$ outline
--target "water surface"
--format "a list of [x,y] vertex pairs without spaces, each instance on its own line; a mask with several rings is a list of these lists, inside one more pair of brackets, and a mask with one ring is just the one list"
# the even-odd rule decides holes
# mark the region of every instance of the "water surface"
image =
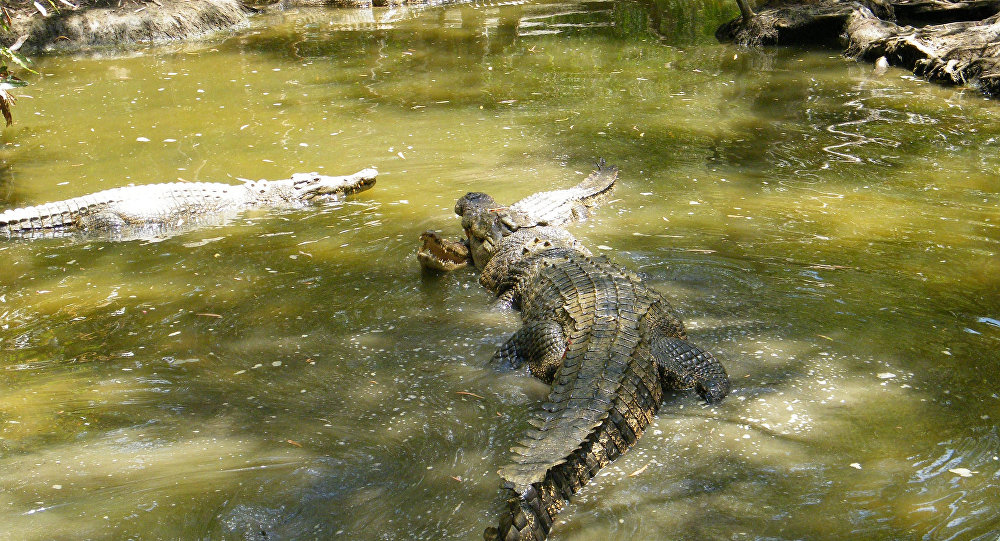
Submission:
[[639,445],[596,478],[566,509],[550,539],[997,539],[1000,526],[998,351],[1000,345],[999,106],[970,90],[934,86],[897,70],[882,77],[831,52],[778,49],[750,52],[715,43],[711,32],[736,9],[707,0],[650,4],[594,2],[357,11],[305,10],[272,16],[245,31],[194,44],[149,48],[131,56],[43,57],[0,147],[0,197],[5,208],[56,200],[131,183],[283,178],[301,170],[343,175],[371,165],[381,170],[377,187],[342,204],[292,211],[247,213],[229,223],[154,241],[7,240],[0,248],[0,510],[6,538],[243,538],[478,539],[500,507],[498,470],[547,388],[525,376],[489,372],[485,361],[519,322],[487,309],[488,297],[470,271],[439,277],[422,274],[413,255],[420,232],[431,228],[458,235],[453,201],[473,189],[507,200],[579,182],[600,156],[623,170],[616,198],[574,232],[592,248],[639,272],[684,314],[693,340],[718,354],[734,379],[734,393],[719,406],[705,407],[692,393],[671,394]]

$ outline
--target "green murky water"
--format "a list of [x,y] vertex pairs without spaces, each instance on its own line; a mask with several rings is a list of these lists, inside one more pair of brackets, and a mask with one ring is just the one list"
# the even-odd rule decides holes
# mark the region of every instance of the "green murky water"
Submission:
[[475,539],[500,508],[497,470],[546,388],[524,376],[492,374],[484,363],[518,320],[486,310],[488,298],[471,273],[423,277],[413,256],[419,232],[432,228],[458,233],[453,200],[472,189],[507,199],[577,182],[601,155],[623,169],[617,199],[574,232],[590,246],[639,271],[685,313],[693,338],[723,358],[736,384],[731,398],[709,409],[692,394],[671,395],[638,446],[606,470],[563,513],[551,539],[996,539],[1000,528],[1000,397],[997,384],[1000,338],[1000,149],[1000,105],[970,91],[932,86],[896,70],[881,78],[831,52],[741,51],[714,42],[713,27],[736,11],[727,2],[661,3],[655,12],[662,40],[650,33],[646,8],[624,3],[535,3],[521,6],[380,11],[369,17],[337,11],[303,11],[265,20],[271,24],[203,43],[146,50],[134,57],[41,59],[39,77],[16,106],[17,124],[2,134],[0,193],[4,208],[44,202],[131,183],[283,178],[298,170],[345,174],[373,164],[381,173],[377,187],[339,206],[244,215],[230,223],[153,242],[5,241],[0,248],[0,537],[15,539],[144,538],[234,538]]

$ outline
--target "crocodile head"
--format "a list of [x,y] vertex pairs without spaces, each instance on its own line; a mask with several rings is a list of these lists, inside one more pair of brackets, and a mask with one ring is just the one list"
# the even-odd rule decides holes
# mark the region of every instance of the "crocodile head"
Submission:
[[462,226],[467,238],[472,260],[476,267],[483,268],[494,255],[501,239],[506,235],[510,234],[511,229],[505,225],[501,217],[502,212],[506,208],[501,206],[490,196],[481,192],[470,192],[456,202],[455,213],[462,217]]
[[350,175],[333,177],[314,173],[298,173],[291,175],[292,184],[298,195],[303,201],[336,200],[342,199],[346,196],[366,190],[372,187],[376,181],[377,171],[371,167]]

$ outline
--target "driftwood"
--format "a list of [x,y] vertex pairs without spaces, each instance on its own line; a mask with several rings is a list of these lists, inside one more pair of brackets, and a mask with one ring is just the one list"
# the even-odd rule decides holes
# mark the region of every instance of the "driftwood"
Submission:
[[779,45],[840,45],[849,56],[908,69],[931,80],[952,84],[977,86],[987,95],[1000,97],[1000,0],[947,1],[943,0],[907,0],[888,2],[884,0],[855,0],[849,1],[822,0],[805,3],[787,4],[771,4],[750,15],[749,20],[742,16],[720,27],[716,36],[723,41],[730,40],[744,46]]

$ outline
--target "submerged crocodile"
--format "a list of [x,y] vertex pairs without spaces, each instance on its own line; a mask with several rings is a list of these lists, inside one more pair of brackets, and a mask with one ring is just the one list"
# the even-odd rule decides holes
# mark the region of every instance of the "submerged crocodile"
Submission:
[[[474,265],[482,270],[480,282],[498,297],[498,302],[520,310],[523,325],[498,350],[491,361],[500,367],[518,368],[526,364],[531,374],[552,385],[548,399],[530,419],[531,427],[512,451],[512,461],[499,471],[509,502],[496,527],[483,532],[486,540],[545,540],[556,514],[603,467],[633,446],[656,414],[666,389],[693,389],[710,404],[726,397],[731,386],[724,367],[709,353],[689,342],[682,323],[664,297],[645,286],[635,274],[602,258],[594,258],[568,231],[550,223],[574,221],[579,214],[560,210],[554,220],[540,208],[554,208],[561,192],[546,192],[504,208],[484,193],[468,193],[455,205],[467,237],[468,251]],[[572,205],[564,198],[562,208],[590,207],[613,187],[616,169],[602,166],[582,184]],[[425,236],[422,263],[433,258],[434,236]],[[603,189],[585,196],[597,179],[610,180]]]
[[62,201],[4,211],[0,215],[0,233],[9,236],[57,236],[69,234],[107,235],[118,239],[150,237],[205,223],[220,223],[240,211],[252,208],[294,208],[316,202],[341,200],[348,195],[369,189],[375,182],[378,171],[368,168],[351,175],[334,177],[311,173],[293,174],[290,179],[249,181],[241,185],[205,182],[152,184],[116,188]]

